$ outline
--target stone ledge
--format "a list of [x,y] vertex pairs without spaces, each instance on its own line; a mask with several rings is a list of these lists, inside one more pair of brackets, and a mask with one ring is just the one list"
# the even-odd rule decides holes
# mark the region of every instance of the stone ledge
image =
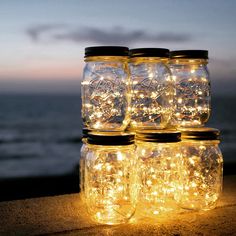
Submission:
[[65,235],[69,236],[88,235],[153,235],[230,235],[236,235],[236,176],[226,176],[224,180],[224,191],[216,209],[205,212],[187,212],[167,218],[151,219],[141,218],[137,212],[135,217],[129,224],[114,226],[99,225],[91,221],[81,200],[79,194],[64,195],[53,197],[46,197],[5,202],[0,203],[0,235],[4,235],[8,236],[15,235]]

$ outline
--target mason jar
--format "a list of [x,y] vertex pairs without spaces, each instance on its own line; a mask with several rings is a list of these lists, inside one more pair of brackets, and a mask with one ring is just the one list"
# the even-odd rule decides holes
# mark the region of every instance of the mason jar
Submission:
[[87,140],[87,136],[90,131],[91,133],[91,130],[84,128],[83,127],[82,133],[83,131],[82,144],[83,142],[80,152],[80,162],[79,160],[80,173],[79,177],[80,183],[80,195],[83,202],[84,200],[84,180],[85,164],[85,158],[87,154],[88,149]]
[[222,190],[223,168],[223,160],[221,151],[219,147],[219,130],[211,128],[194,128],[190,129],[182,129],[182,137],[181,148],[183,159],[183,164],[181,168],[183,177],[182,188],[179,189],[180,193],[175,196],[179,196],[176,199],[181,207],[187,209],[202,210],[206,210],[213,209],[216,205]]
[[102,133],[92,132],[88,134],[86,145],[88,149],[85,160],[85,198],[88,211],[92,218],[94,220],[100,223],[113,225],[127,222],[132,217],[135,212],[137,195],[136,180],[136,158],[134,152],[135,151],[134,138],[133,134],[122,133],[118,134],[114,132],[104,132]]
[[176,106],[171,123],[177,127],[200,127],[204,125],[208,120],[210,115],[211,107],[211,100],[210,81],[209,74],[207,66],[208,62],[208,51],[202,50],[182,50],[180,51],[174,51],[170,52],[170,67],[173,77],[175,84],[176,93],[175,100]]
[[81,86],[82,104],[82,116],[84,127],[94,130],[101,131],[123,131],[129,122],[128,119],[128,94],[129,90],[128,81],[128,67],[127,63],[129,51],[127,47],[109,46],[102,46],[98,47],[91,47],[85,48],[85,60],[86,64],[84,68],[83,79]]
[[138,202],[138,208],[142,215],[150,217],[154,217],[165,214],[177,212],[179,209],[175,200],[174,199],[181,182],[181,163],[182,159],[179,145],[180,141],[180,132],[176,131],[168,130],[159,131],[155,130],[148,130],[144,131],[138,131],[136,134],[136,143],[137,147],[136,154],[138,158],[137,170],[138,174],[138,178],[137,183],[139,187]]
[[172,115],[174,107],[174,87],[170,71],[167,65],[169,58],[169,50],[162,48],[138,48],[130,50],[130,59],[129,64],[130,72],[131,94],[131,103],[129,108],[131,117],[130,128],[135,130],[138,129],[162,129],[166,127]]

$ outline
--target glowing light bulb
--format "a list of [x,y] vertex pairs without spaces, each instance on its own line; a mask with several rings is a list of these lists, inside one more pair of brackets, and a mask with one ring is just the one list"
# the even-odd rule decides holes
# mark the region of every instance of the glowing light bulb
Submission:
[[182,98],[178,98],[177,102],[178,100],[178,103],[182,103]]
[[101,126],[101,123],[99,121],[94,124],[94,128],[97,129]]
[[122,161],[123,160],[123,156],[121,152],[118,152],[117,155],[117,159],[118,161]]
[[90,83],[90,81],[82,81],[81,84],[82,86],[87,85],[91,84]]

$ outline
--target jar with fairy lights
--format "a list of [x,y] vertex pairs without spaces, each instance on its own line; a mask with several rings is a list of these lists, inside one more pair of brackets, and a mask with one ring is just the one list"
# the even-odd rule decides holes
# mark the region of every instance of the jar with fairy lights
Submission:
[[129,64],[130,72],[131,94],[131,103],[129,108],[131,120],[130,125],[131,129],[162,129],[166,127],[171,117],[174,107],[174,88],[170,71],[167,65],[169,58],[169,50],[162,48],[139,48],[130,50],[130,59]]
[[83,143],[80,151],[80,155],[79,168],[79,172],[80,188],[80,195],[82,200],[84,201],[84,179],[85,163],[85,159],[88,149],[87,140],[87,136],[90,131],[91,133],[91,130],[84,128],[83,127],[82,133],[83,131],[82,143]]
[[82,116],[84,127],[94,130],[101,131],[123,131],[129,123],[128,108],[129,99],[128,94],[128,68],[127,63],[129,50],[127,47],[109,46],[101,46],[99,47],[91,47],[85,48],[85,60],[86,64],[84,68],[83,79],[81,88],[82,102]]
[[138,158],[137,165],[137,183],[139,187],[138,200],[138,210],[143,216],[154,217],[161,215],[168,215],[168,213],[176,213],[179,209],[174,199],[176,198],[177,190],[181,184],[181,162],[182,160],[180,148],[180,132],[171,130],[145,130],[136,132],[136,143],[137,147],[136,154]]
[[88,150],[85,159],[85,200],[89,214],[90,214],[93,220],[100,223],[113,225],[127,222],[134,214],[136,207],[137,192],[136,183],[136,157],[134,154],[135,149],[134,140],[134,135],[132,134],[112,132],[92,132],[88,134],[87,143]]
[[179,51],[174,51],[170,52],[170,68],[173,76],[173,80],[175,84],[176,94],[175,98],[176,108],[171,121],[172,125],[179,127],[199,127],[203,126],[208,120],[210,115],[211,107],[210,83],[209,74],[207,66],[208,62],[208,51],[202,50],[183,50]]
[[207,210],[212,209],[215,207],[222,190],[223,166],[223,158],[219,146],[219,130],[211,128],[193,128],[189,129],[185,128],[181,132],[182,139],[181,144],[181,150],[183,158],[182,168],[182,187],[178,189],[179,193],[175,196],[177,201],[182,208],[197,210]]

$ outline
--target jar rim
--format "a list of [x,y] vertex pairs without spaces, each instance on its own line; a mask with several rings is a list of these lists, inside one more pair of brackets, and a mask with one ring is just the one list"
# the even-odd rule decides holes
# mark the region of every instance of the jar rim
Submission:
[[218,129],[207,127],[202,127],[200,128],[184,128],[180,129],[181,133],[181,139],[185,139],[200,140],[220,140],[220,132]]
[[93,131],[92,130],[88,128],[83,128],[82,131],[83,138],[86,138],[89,132]]
[[169,58],[169,49],[165,48],[134,48],[129,50],[129,54],[130,58],[141,57],[150,57],[165,58]]
[[181,140],[181,135],[180,131],[174,130],[141,130],[136,132],[136,139],[141,141],[152,142],[163,143],[176,142],[180,142]]
[[134,144],[134,140],[135,136],[133,133],[108,131],[92,131],[87,134],[87,141],[89,144],[100,145],[114,146],[129,145]]
[[174,51],[171,51],[170,54],[170,59],[208,59],[208,50],[178,50]]

